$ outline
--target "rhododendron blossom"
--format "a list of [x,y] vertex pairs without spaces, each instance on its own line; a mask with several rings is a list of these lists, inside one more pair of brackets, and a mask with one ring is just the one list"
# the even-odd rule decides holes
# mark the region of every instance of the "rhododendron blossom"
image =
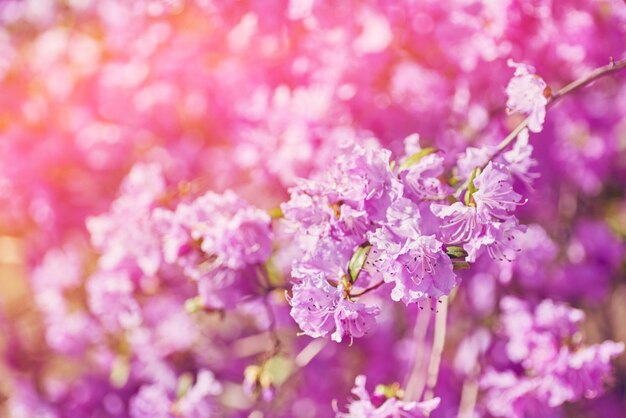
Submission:
[[524,114],[529,117],[529,130],[536,133],[541,131],[544,123],[546,112],[546,106],[548,102],[547,85],[540,77],[536,75],[533,67],[510,60],[507,63],[510,67],[515,68],[514,76],[507,86],[506,91],[508,96],[507,107],[511,112],[516,112]]

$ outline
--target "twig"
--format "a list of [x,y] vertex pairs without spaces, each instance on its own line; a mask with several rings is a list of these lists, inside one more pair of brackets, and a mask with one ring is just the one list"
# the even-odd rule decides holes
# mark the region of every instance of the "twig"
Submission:
[[380,281],[374,285],[361,291],[362,292],[352,293],[350,295],[350,297],[358,297],[363,295],[367,293],[376,289],[385,284],[385,282],[384,281]]

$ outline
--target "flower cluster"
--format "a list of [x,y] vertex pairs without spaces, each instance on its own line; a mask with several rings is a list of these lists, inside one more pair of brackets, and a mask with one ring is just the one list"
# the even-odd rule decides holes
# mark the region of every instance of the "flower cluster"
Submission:
[[355,418],[359,417],[372,418],[402,417],[411,418],[419,418],[428,417],[437,407],[440,402],[440,398],[435,398],[430,400],[421,402],[411,401],[404,401],[394,396],[387,398],[384,393],[376,393],[372,397],[365,387],[366,381],[366,376],[360,375],[355,378],[355,387],[351,390],[356,398],[349,404],[347,413],[338,413],[336,418]]
[[209,192],[189,202],[180,202],[174,210],[159,208],[154,211],[154,220],[157,230],[161,231],[162,246],[164,251],[164,260],[169,263],[179,265],[187,276],[197,281],[201,301],[205,307],[216,309],[235,306],[245,295],[253,292],[257,276],[256,269],[268,260],[271,253],[271,220],[268,214],[251,206],[232,192],[229,191],[220,195]]
[[[453,258],[474,262],[483,251],[496,259],[512,261],[516,256],[515,237],[525,231],[512,213],[521,202],[521,196],[513,190],[512,175],[503,164],[489,161],[483,171],[478,167],[473,171],[461,201],[447,203],[453,189],[442,179],[445,171],[444,159],[432,148],[422,148],[415,134],[405,140],[407,155],[397,164],[391,161],[391,152],[374,147],[346,146],[326,176],[319,180],[307,180],[291,190],[291,199],[282,206],[286,221],[300,238],[303,255],[294,264],[292,276],[296,281],[291,299],[292,315],[306,334],[317,337],[333,333],[333,340],[341,341],[341,335],[362,336],[373,323],[372,317],[380,310],[361,303],[351,303],[356,296],[374,289],[380,284],[392,282],[391,299],[409,304],[448,295],[458,283]],[[466,251],[465,255],[454,254],[455,249]]]
[[624,351],[624,343],[609,341],[593,345],[585,345],[581,339],[579,328],[584,316],[582,311],[548,300],[543,301],[534,308],[530,308],[528,303],[512,297],[502,299],[501,306],[503,313],[501,319],[503,336],[506,341],[505,350],[506,356],[511,363],[501,370],[489,369],[482,378],[481,385],[486,391],[486,407],[493,416],[519,417],[549,414],[551,409],[582,398],[595,398],[601,394],[604,382],[611,370],[610,361]]

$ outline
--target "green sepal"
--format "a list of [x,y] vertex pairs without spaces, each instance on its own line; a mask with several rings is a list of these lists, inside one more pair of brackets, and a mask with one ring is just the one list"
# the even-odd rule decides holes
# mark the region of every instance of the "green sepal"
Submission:
[[452,262],[453,266],[453,270],[465,270],[470,268],[470,263],[466,262],[468,261],[453,260]]
[[437,152],[437,149],[433,147],[427,147],[412,155],[406,158],[399,168],[399,172],[405,170],[415,165],[424,157],[433,153]]
[[474,184],[474,179],[479,175],[481,170],[480,167],[476,167],[472,172],[470,177],[468,180],[468,189],[465,195],[465,205],[468,206],[472,203],[472,197],[474,193],[478,190]]
[[351,283],[355,282],[367,259],[367,257],[371,248],[371,244],[363,244],[356,249],[350,260],[348,267],[348,271]]
[[462,247],[456,246],[448,246],[447,245],[446,250],[447,255],[451,258],[463,258],[467,257],[467,253]]

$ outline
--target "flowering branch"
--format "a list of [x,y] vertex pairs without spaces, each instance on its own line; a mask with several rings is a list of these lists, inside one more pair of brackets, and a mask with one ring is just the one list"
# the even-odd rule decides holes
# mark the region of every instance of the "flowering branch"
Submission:
[[[610,63],[604,66],[597,68],[587,75],[566,85],[548,98],[547,108],[552,106],[563,97],[588,85],[600,78],[626,68],[626,59],[623,59],[616,62],[611,57]],[[490,161],[506,149],[522,130],[526,128],[531,117],[527,117],[497,146],[496,151],[491,157]],[[486,162],[482,168],[487,164]]]
[[[565,96],[578,90],[590,84],[598,79],[626,68],[626,58],[616,61],[611,57],[609,64],[595,69],[587,75],[568,84],[553,94],[550,94],[545,108],[549,108]],[[487,164],[503,152],[517,137],[523,130],[527,128],[531,120],[531,116],[528,116],[521,122],[496,146],[496,150],[484,164],[479,168],[484,169]],[[455,197],[459,198],[463,192],[470,187],[471,177],[463,185],[455,194]]]

